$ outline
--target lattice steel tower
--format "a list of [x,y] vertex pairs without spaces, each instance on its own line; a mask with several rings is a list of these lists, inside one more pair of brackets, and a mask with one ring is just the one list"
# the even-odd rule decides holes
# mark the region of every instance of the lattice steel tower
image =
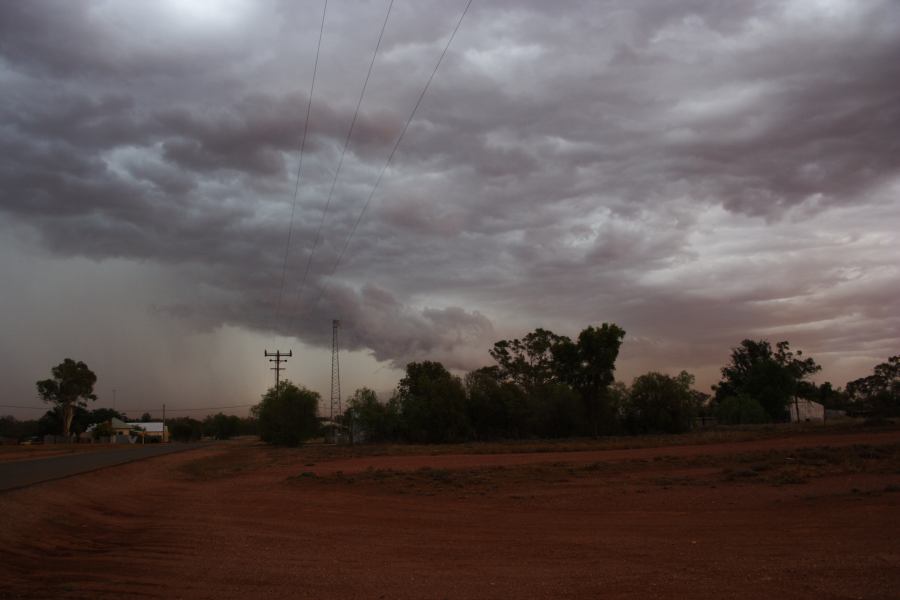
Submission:
[[330,406],[330,417],[333,422],[335,414],[340,415],[342,411],[341,410],[340,374],[339,363],[339,351],[338,334],[340,325],[340,321],[335,319],[333,323],[332,367],[331,393]]

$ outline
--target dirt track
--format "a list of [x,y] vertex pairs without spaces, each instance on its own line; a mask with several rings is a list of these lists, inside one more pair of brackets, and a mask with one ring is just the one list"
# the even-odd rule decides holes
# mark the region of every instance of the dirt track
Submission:
[[[900,589],[900,432],[777,439],[757,442],[582,453],[376,457],[321,461],[305,451],[280,451],[244,444],[162,457],[0,495],[0,597],[43,598],[165,597],[185,598],[898,598]],[[833,450],[802,450],[827,445]]]

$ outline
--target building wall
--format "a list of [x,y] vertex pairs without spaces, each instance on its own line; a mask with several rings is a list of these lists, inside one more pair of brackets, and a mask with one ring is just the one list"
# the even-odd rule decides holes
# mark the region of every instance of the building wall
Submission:
[[[789,408],[790,418],[792,422],[803,421],[825,421],[825,410],[823,404],[803,399],[795,401],[790,401]],[[799,419],[798,416],[798,408],[799,410]]]

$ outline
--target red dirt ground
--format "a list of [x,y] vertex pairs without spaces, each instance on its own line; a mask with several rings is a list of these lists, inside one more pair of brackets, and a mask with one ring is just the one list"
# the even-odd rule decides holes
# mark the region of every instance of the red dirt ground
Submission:
[[0,495],[0,598],[673,598],[899,598],[900,589],[900,431],[798,437],[723,444],[562,453],[369,457],[325,460],[320,449],[274,450],[252,443],[227,444],[116,467]]

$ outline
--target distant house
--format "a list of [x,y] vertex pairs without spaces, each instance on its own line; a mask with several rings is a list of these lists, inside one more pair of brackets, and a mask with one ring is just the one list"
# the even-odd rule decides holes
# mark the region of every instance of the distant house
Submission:
[[[90,425],[83,433],[79,434],[79,440],[85,442],[90,442],[96,439],[103,442],[114,443],[131,443],[131,428],[128,424],[117,418],[112,418],[104,422]],[[104,431],[102,435],[96,437],[95,431],[98,426],[105,426],[108,431]]]
[[109,422],[110,427],[114,436],[129,436],[131,431],[130,424],[123,421],[117,418],[113,417]]
[[147,440],[154,438],[164,442],[169,442],[169,436],[168,427],[162,422],[128,422],[126,425],[132,430],[139,427],[141,431],[137,432],[138,438],[144,437]]
[[814,401],[803,399],[789,401],[788,409],[791,422],[816,421],[824,422],[825,418],[825,409],[823,405]]
[[[108,441],[114,443],[131,443],[143,441],[148,441],[152,438],[165,442],[169,441],[169,435],[168,428],[161,422],[125,422],[115,417],[106,422],[109,427],[111,434]],[[87,438],[91,438],[93,431],[97,424],[89,426],[83,435]]]

